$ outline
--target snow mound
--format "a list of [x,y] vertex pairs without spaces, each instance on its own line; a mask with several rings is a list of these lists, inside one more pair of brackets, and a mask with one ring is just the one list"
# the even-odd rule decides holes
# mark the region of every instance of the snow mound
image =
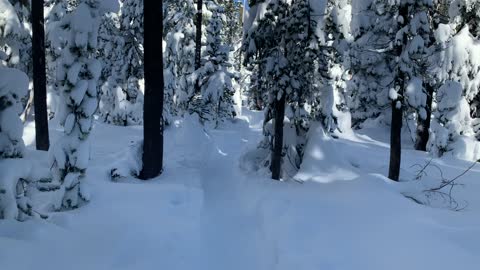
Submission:
[[299,181],[313,181],[325,183],[334,181],[339,179],[344,180],[351,180],[359,176],[353,172],[355,169],[348,161],[343,154],[344,153],[339,152],[335,143],[335,139],[325,133],[324,127],[318,123],[313,123],[309,133],[309,141],[307,144],[302,164],[299,171],[294,178]]

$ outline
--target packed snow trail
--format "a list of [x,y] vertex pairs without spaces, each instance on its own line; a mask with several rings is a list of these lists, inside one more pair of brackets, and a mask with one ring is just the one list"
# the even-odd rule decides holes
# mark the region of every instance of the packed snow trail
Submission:
[[250,196],[244,196],[248,193],[247,178],[239,171],[238,161],[243,150],[250,142],[251,135],[259,135],[248,128],[236,131],[218,130],[210,131],[212,142],[212,147],[205,157],[205,163],[200,172],[204,194],[204,207],[202,217],[202,229],[203,248],[206,252],[203,257],[204,261],[204,269],[228,269],[232,270],[257,269],[274,269],[269,259],[271,247],[266,246],[267,242],[262,234],[261,219],[255,208],[250,207],[247,201]]

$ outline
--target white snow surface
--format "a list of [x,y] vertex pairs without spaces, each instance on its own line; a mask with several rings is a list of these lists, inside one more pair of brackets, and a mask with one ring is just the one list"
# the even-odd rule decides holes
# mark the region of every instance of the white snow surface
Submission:
[[[427,169],[428,176],[419,181],[392,183],[384,177],[388,168],[388,141],[382,141],[388,134],[388,128],[377,126],[355,133],[346,134],[337,139],[330,138],[318,124],[312,127],[304,163],[299,173],[303,182],[276,182],[262,176],[241,171],[239,161],[242,154],[255,147],[261,137],[263,113],[245,110],[236,121],[220,130],[205,130],[191,118],[176,121],[165,133],[165,166],[163,175],[154,180],[146,182],[127,178],[115,183],[109,180],[109,170],[128,155],[128,146],[142,139],[142,128],[109,126],[97,122],[92,134],[92,157],[85,181],[91,191],[91,203],[74,211],[54,213],[48,221],[31,220],[23,223],[7,220],[0,220],[0,269],[30,270],[35,269],[68,270],[143,270],[147,269],[206,270],[316,270],[320,269],[339,270],[406,270],[449,270],[453,269],[476,270],[480,264],[480,164],[458,180],[466,186],[456,188],[453,194],[458,201],[469,201],[466,210],[455,212],[444,208],[418,205],[401,194],[406,191],[413,192],[431,184],[438,184],[439,171],[432,167]],[[413,164],[422,164],[431,158],[426,154],[412,150],[407,144],[402,156],[402,181],[414,180],[417,169]],[[472,163],[448,157],[432,161],[449,178],[457,176]],[[45,154],[33,151],[34,125],[28,122],[23,138],[29,149],[26,154],[46,163]],[[61,128],[51,127],[52,141],[61,136]]]

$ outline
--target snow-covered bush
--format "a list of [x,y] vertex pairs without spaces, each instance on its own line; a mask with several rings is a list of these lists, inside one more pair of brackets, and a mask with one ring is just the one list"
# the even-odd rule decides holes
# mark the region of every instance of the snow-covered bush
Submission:
[[431,129],[432,133],[429,143],[430,151],[440,156],[451,151],[453,155],[459,158],[466,159],[476,160],[480,158],[480,145],[473,137],[473,131],[471,123],[470,110],[468,103],[463,93],[463,88],[460,83],[452,81],[447,81],[438,91],[436,96],[437,106]]
[[22,113],[23,109],[22,104],[22,99],[28,94],[28,77],[20,71],[15,69],[3,67],[0,66],[0,158],[13,158],[22,157],[24,150],[24,145],[22,137],[23,131],[23,124],[18,116]]
[[143,119],[143,95],[139,89],[139,83],[133,77],[128,80],[126,85],[120,86],[116,80],[112,77],[109,77],[107,82],[104,83],[101,88],[101,98],[99,108],[101,116],[105,122],[121,126],[138,125],[142,123]]
[[91,0],[83,0],[73,11],[65,15],[61,23],[62,28],[68,30],[68,38],[57,68],[58,79],[63,85],[62,91],[63,107],[59,117],[64,128],[64,134],[50,150],[51,156],[50,160],[53,175],[61,184],[61,199],[54,205],[58,209],[69,209],[78,207],[88,199],[81,179],[85,176],[90,156],[90,147],[88,143],[88,138],[93,126],[93,116],[98,106],[98,88],[97,83],[102,71],[100,60],[95,59],[95,55],[98,41],[98,30],[100,22],[100,17],[104,12],[115,11],[118,2],[114,0],[109,1]]
[[25,151],[25,146],[22,138],[23,132],[23,124],[19,117],[23,109],[22,103],[21,99],[27,95],[29,81],[27,75],[19,70],[0,66],[0,173],[0,219],[16,219],[22,221],[31,216],[38,216],[45,218],[46,216],[39,214],[31,200],[31,195],[35,191],[34,186],[39,182],[44,182],[48,180],[48,176],[42,179],[38,178],[38,172],[32,169],[31,162],[22,158]]

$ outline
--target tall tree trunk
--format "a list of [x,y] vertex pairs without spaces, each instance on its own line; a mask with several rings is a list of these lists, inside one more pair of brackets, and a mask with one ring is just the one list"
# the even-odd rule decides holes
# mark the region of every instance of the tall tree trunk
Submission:
[[390,148],[390,156],[389,175],[390,180],[398,181],[399,180],[401,160],[401,137],[403,110],[402,106],[397,107],[398,100],[394,100],[392,103],[392,118],[391,125]]
[[[397,63],[397,72],[395,80],[395,86],[399,88],[398,93],[398,97],[394,100],[392,100],[392,111],[390,145],[390,151],[389,178],[394,181],[399,181],[401,162],[401,133],[403,121],[403,99],[406,82],[406,75],[401,68],[400,63]],[[405,32],[401,43],[397,42],[395,45],[394,52],[399,59],[408,44],[408,38]],[[404,20],[399,23],[399,29],[408,24],[408,4],[403,4],[399,10],[399,14]]]
[[45,48],[44,10],[43,1],[42,0],[33,0],[31,8],[31,19],[33,36],[32,39],[33,74],[34,103],[36,138],[36,149],[46,151],[49,149],[49,135],[48,124],[47,101],[46,73]]
[[[201,58],[202,36],[202,21],[203,11],[202,13],[203,5],[203,0],[197,0],[197,4],[196,25],[196,29],[195,46],[196,44],[195,51],[195,70],[196,70],[200,69],[201,65]],[[195,82],[195,93],[199,94],[200,90],[200,78],[197,78]]]
[[145,88],[144,111],[144,126],[143,163],[143,167],[139,177],[144,180],[150,179],[158,176],[162,173],[163,161],[163,111],[164,89],[163,62],[163,44],[162,40],[163,32],[163,0],[144,0],[144,46]]
[[281,176],[282,150],[283,152],[283,129],[284,125],[285,107],[286,96],[285,92],[279,100],[276,96],[275,98],[274,105],[274,135],[273,150],[271,159],[272,165],[271,163],[272,179],[276,180],[280,180]]
[[425,107],[427,115],[425,119],[418,118],[417,127],[416,138],[415,149],[421,151],[426,151],[429,138],[429,131],[431,123],[431,117],[433,98],[434,87],[430,83],[426,84],[427,96],[426,107]]

